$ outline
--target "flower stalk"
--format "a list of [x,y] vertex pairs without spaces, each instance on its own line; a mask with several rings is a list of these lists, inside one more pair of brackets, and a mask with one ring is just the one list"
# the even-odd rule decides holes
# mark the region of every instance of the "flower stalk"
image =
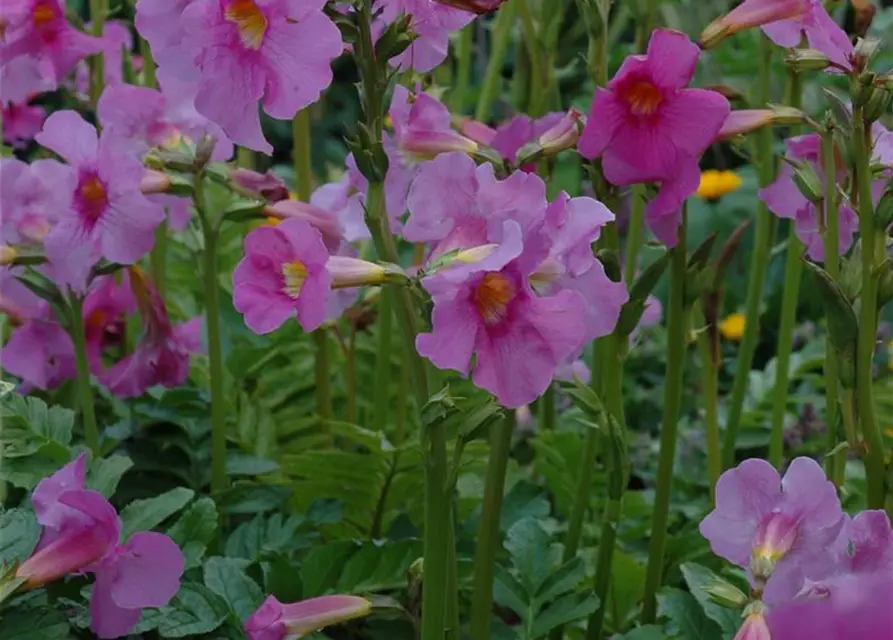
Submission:
[[517,4],[517,0],[511,0],[501,7],[494,21],[491,33],[491,45],[484,78],[475,112],[475,119],[480,122],[488,122],[492,106],[497,97],[501,84],[501,74],[507,51],[511,38]]
[[709,324],[698,336],[698,344],[702,373],[702,394],[705,404],[705,423],[707,466],[711,501],[715,502],[715,487],[722,471],[722,464],[720,446],[720,434],[718,416],[718,377],[719,359],[717,334],[718,329],[709,325],[715,323],[716,318],[706,318],[702,308],[701,321]]
[[[90,100],[93,105],[97,104],[104,88],[104,62],[103,55],[101,52],[92,56],[90,63],[90,71],[89,94]],[[90,0],[90,14],[92,30],[92,34],[98,38],[102,37],[106,18],[109,12],[109,4],[108,0]]]
[[83,299],[74,293],[70,299],[72,326],[72,338],[74,343],[77,378],[77,386],[84,425],[86,444],[94,456],[100,456],[100,437],[95,412],[94,402],[90,379],[89,361],[87,357],[85,327],[83,317]]

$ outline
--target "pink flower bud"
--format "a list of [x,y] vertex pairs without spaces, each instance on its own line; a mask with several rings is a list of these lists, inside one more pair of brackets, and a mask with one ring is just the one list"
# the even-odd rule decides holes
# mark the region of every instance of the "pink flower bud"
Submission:
[[271,203],[289,199],[289,192],[285,182],[270,170],[263,174],[244,168],[236,168],[229,171],[229,177],[232,183],[239,189],[257,198],[266,200]]
[[809,0],[745,0],[732,11],[709,24],[701,34],[699,41],[703,48],[710,48],[718,44],[727,37],[746,29],[760,26],[781,20],[797,18],[805,14],[809,8]]
[[480,15],[495,12],[505,0],[435,0],[440,4],[452,7]]
[[457,151],[470,154],[478,151],[478,144],[473,140],[453,131],[442,131],[411,129],[404,134],[399,142],[400,149],[408,159],[419,161],[431,159],[442,153]]
[[762,605],[756,607],[752,607],[753,611],[748,613],[743,624],[735,636],[733,640],[772,640],[771,634],[764,612]]
[[317,597],[291,604],[282,604],[271,594],[245,623],[245,632],[250,640],[267,640],[273,638],[302,638],[327,626],[366,616],[371,612],[372,604],[367,600],[356,596],[342,595],[333,595]]
[[165,193],[172,184],[170,177],[160,171],[150,170],[148,169],[140,181],[139,186],[140,191],[145,195],[152,194]]

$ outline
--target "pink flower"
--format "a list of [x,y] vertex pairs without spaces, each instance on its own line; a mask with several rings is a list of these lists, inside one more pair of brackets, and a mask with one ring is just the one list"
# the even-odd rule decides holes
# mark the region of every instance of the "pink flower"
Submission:
[[734,640],[773,640],[764,611],[760,609],[752,613],[746,615],[744,622],[734,637]]
[[14,328],[29,319],[41,317],[46,313],[47,303],[35,294],[16,278],[17,270],[10,267],[0,269],[0,313],[5,313],[9,317],[10,323]]
[[700,524],[700,532],[710,543],[713,552],[735,564],[767,575],[754,575],[755,579],[766,581],[763,598],[767,604],[774,605],[796,596],[803,585],[804,578],[819,572],[828,561],[827,549],[837,538],[845,521],[834,485],[826,479],[821,467],[813,460],[801,457],[792,461],[783,479],[769,463],[759,459],[749,459],[723,474],[716,485],[716,507]]
[[443,152],[458,151],[473,153],[478,149],[477,143],[452,129],[450,112],[440,101],[424,92],[412,94],[402,85],[396,85],[389,113],[393,123],[397,148],[403,156],[406,163],[412,164],[432,158]]
[[91,369],[97,376],[103,372],[102,352],[109,347],[116,347],[122,345],[126,330],[127,314],[136,308],[136,303],[130,288],[130,278],[124,277],[120,285],[113,274],[94,279],[83,303],[83,316],[87,353]]
[[451,266],[423,279],[423,286],[431,294],[434,304],[431,332],[418,335],[416,346],[419,352],[441,369],[453,369],[465,376],[469,375],[474,357],[473,383],[492,393],[507,408],[516,408],[530,403],[543,393],[551,383],[556,369],[578,349],[586,329],[584,321],[585,301],[577,291],[563,290],[551,296],[538,296],[529,281],[534,269],[544,259],[548,249],[547,239],[539,229],[523,236],[521,226],[513,220],[503,222],[502,240],[490,254],[476,262]]
[[296,315],[305,332],[314,330],[325,320],[327,299],[331,289],[331,277],[325,268],[329,255],[321,235],[302,219],[288,219],[273,227],[265,226],[254,229],[245,237],[244,248],[245,254],[233,273],[233,300],[236,310],[244,314],[246,323],[251,330],[259,334],[271,332]]
[[343,52],[340,31],[322,11],[323,1],[316,0],[196,0],[185,6],[165,0],[140,0],[138,11],[180,22],[181,33],[175,41],[157,31],[170,29],[169,23],[138,20],[138,27],[153,47],[153,54],[164,71],[196,85],[195,106],[199,113],[221,126],[229,138],[239,144],[269,154],[273,150],[261,131],[258,107],[260,101],[266,113],[275,118],[290,119],[301,109],[316,101],[332,79],[331,62]]
[[282,604],[271,594],[245,623],[245,631],[249,640],[283,640],[288,637],[300,638],[318,631],[327,626],[368,615],[371,611],[371,602],[359,597],[346,595],[331,595],[317,597],[291,604]]
[[413,69],[418,72],[425,73],[430,71],[440,64],[446,57],[450,32],[459,30],[474,19],[474,14],[442,4],[433,0],[382,0],[381,5],[382,12],[379,19],[384,23],[392,23],[402,14],[412,16],[410,25],[413,32],[418,36],[405,52],[391,59],[391,63],[403,70]]
[[17,103],[11,102],[2,104],[3,136],[3,142],[15,148],[24,148],[40,130],[46,117],[46,111],[42,106],[30,106],[27,101]]
[[237,167],[229,170],[228,177],[232,184],[240,190],[253,197],[275,203],[289,198],[289,191],[285,181],[271,170],[267,170],[264,174],[245,168]]
[[111,135],[105,133],[98,138],[94,128],[73,111],[59,111],[49,117],[37,139],[40,144],[61,156],[69,165],[68,174],[55,187],[70,198],[69,204],[60,211],[60,219],[47,236],[45,242],[46,253],[61,282],[79,291],[84,291],[89,270],[100,256],[122,264],[133,264],[152,248],[155,228],[164,218],[163,209],[148,200],[138,189],[145,170],[139,158],[123,150]]
[[97,376],[118,397],[137,397],[153,386],[160,385],[170,388],[183,384],[187,378],[190,354],[201,351],[201,317],[196,318],[176,326],[172,326],[163,302],[154,285],[140,268],[132,267],[128,273],[130,285],[138,308],[144,332],[134,352],[125,357]]
[[[535,140],[561,121],[564,114],[557,112],[553,112],[535,120],[522,113],[503,123],[497,127],[496,134],[488,145],[494,148],[504,158],[513,164],[518,160],[517,152],[526,144]],[[525,166],[524,171],[535,171],[535,166]]]
[[82,453],[78,458],[38,484],[31,496],[38,522],[43,526],[39,543],[32,556],[17,569],[17,576],[27,578],[29,586],[39,586],[72,573],[90,572],[95,575],[91,599],[91,629],[101,638],[115,638],[127,635],[140,619],[143,607],[164,607],[178,590],[185,563],[182,552],[170,538],[159,533],[143,532],[135,533],[122,545],[118,544],[122,526],[114,507],[99,493],[85,489],[84,481],[86,456]]
[[311,196],[310,204],[291,199],[278,201],[265,210],[270,216],[284,220],[295,219],[305,221],[320,233],[327,250],[332,253],[336,253],[350,243],[371,238],[365,223],[363,204],[359,194],[351,194],[347,175],[338,183],[330,183],[317,188]]
[[[824,241],[818,225],[819,217],[815,204],[809,200],[802,194],[794,181],[794,169],[787,163],[783,163],[777,180],[760,191],[760,198],[772,212],[779,217],[793,220],[795,234],[805,244],[807,255],[814,261],[824,261]],[[825,180],[823,164],[820,154],[821,140],[819,134],[808,134],[788,139],[786,143],[788,157],[797,162],[809,165],[823,184]],[[858,216],[843,198],[839,208],[839,252],[842,256],[851,246],[858,227]],[[841,181],[845,180],[845,173],[832,178]]]
[[71,26],[64,15],[65,5],[61,0],[22,0],[2,9],[3,28],[0,32],[0,83],[3,89],[3,100],[22,103],[32,94],[56,89],[63,78],[71,72],[80,60],[100,50],[101,44],[98,39],[85,35]]
[[75,377],[76,371],[75,364],[74,345],[69,335],[63,327],[52,319],[49,308],[44,303],[40,315],[27,320],[14,330],[0,354],[5,370],[23,379],[23,392],[34,388],[44,390],[54,388],[67,379]]
[[692,78],[700,51],[684,34],[666,29],[653,31],[646,55],[629,56],[606,88],[599,88],[594,99],[588,120],[578,145],[579,152],[589,159],[601,157],[605,177],[615,185],[627,185],[645,182],[659,182],[661,186],[658,196],[647,205],[647,221],[653,233],[668,246],[676,245],[681,206],[685,198],[697,190],[700,179],[698,158],[711,143],[730,113],[727,100],[717,92],[686,88]]
[[0,231],[3,243],[20,244],[41,244],[60,214],[69,204],[68,195],[58,187],[66,182],[69,170],[66,166],[54,160],[36,160],[29,165],[15,158],[2,158],[0,162],[0,208],[2,215],[0,222]]

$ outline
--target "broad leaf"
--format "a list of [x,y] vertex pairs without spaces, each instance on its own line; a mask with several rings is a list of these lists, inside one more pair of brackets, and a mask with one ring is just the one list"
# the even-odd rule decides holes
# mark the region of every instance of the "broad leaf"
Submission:
[[233,559],[216,556],[208,559],[204,566],[204,580],[205,586],[225,600],[231,609],[243,623],[256,610],[263,600],[263,594],[259,586],[245,574],[242,568],[245,564]]
[[223,624],[229,614],[229,609],[225,601],[203,585],[195,583],[184,583],[169,605],[160,609],[144,610],[143,621],[154,626],[162,638],[189,638],[212,632]]
[[167,534],[180,546],[186,559],[186,563],[189,568],[197,566],[214,537],[218,527],[218,513],[214,501],[208,497],[201,497],[192,504],[183,512],[178,520],[167,530]]
[[108,457],[92,461],[86,477],[86,486],[102,494],[107,498],[112,498],[122,477],[133,465],[132,459],[123,455],[115,454]]
[[616,549],[613,556],[610,588],[609,592],[607,613],[613,628],[618,629],[626,628],[627,622],[636,609],[644,594],[645,572],[645,567],[631,556],[620,549]]
[[529,593],[534,594],[547,578],[560,559],[560,550],[551,544],[550,536],[534,518],[525,518],[514,525],[508,532],[504,545],[510,554],[519,579]]
[[358,551],[359,546],[351,541],[342,540],[313,548],[304,559],[301,565],[300,574],[301,580],[304,586],[304,597],[312,597],[324,594],[328,591],[335,588],[345,564],[350,556]]
[[178,487],[153,498],[133,501],[124,508],[120,514],[123,525],[122,537],[126,540],[129,536],[138,531],[143,531],[152,529],[183,508],[194,496],[194,490],[182,487]]
[[666,588],[657,596],[658,602],[658,614],[669,619],[668,631],[682,640],[712,640],[721,636],[721,632],[717,623],[707,617],[695,599],[691,594],[675,588]]
[[588,616],[598,609],[599,604],[598,599],[593,593],[575,593],[566,595],[550,604],[547,608],[539,612],[535,617],[530,628],[530,636],[531,640],[545,636],[554,628],[577,621]]
[[364,543],[361,549],[350,557],[343,569],[337,584],[337,591],[349,593],[372,593],[397,589],[406,586],[407,580],[406,573],[412,563],[422,555],[422,543],[416,540],[405,540],[397,542],[386,542],[381,545],[374,542]]
[[710,569],[694,563],[683,563],[680,568],[691,593],[700,605],[707,617],[716,622],[722,631],[722,638],[731,638],[736,634],[740,621],[739,613],[721,606],[713,601],[703,587],[717,577]]
[[39,536],[40,529],[33,512],[22,509],[13,509],[0,514],[0,565],[11,565],[14,561],[23,562],[30,555],[37,543]]
[[5,610],[0,621],[0,637],[4,640],[66,640],[69,636],[69,624],[61,611],[44,606],[40,608],[18,608],[10,610]]

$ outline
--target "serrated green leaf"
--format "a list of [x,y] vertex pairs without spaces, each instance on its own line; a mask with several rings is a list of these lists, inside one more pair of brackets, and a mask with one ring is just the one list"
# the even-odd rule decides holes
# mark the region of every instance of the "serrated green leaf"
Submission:
[[201,497],[192,504],[183,512],[178,520],[167,530],[167,534],[180,546],[185,556],[187,568],[197,567],[208,546],[214,538],[218,525],[218,514],[215,503],[208,497]]
[[208,559],[204,565],[204,585],[225,600],[231,609],[243,623],[256,610],[263,600],[263,593],[258,585],[246,575],[242,568],[244,564],[235,559],[216,556]]
[[542,518],[546,517],[549,513],[550,508],[546,493],[541,487],[526,481],[518,481],[505,496],[500,517],[500,529],[507,530],[525,517]]
[[574,593],[565,595],[552,603],[545,609],[538,612],[531,626],[530,639],[540,638],[546,635],[554,628],[577,621],[588,616],[598,609],[599,603],[598,598],[592,593]]
[[586,573],[585,564],[580,557],[576,556],[556,569],[541,586],[536,594],[536,603],[545,604],[563,594],[573,590],[585,577]]
[[336,588],[339,592],[356,593],[372,593],[398,589],[407,585],[406,573],[412,563],[422,555],[422,543],[417,540],[405,540],[397,542],[386,542],[380,545],[374,542],[364,543],[361,549],[350,557],[343,569]]
[[335,588],[342,570],[349,558],[358,551],[359,547],[356,543],[348,540],[342,540],[314,548],[308,552],[301,565],[300,574],[304,589],[304,597],[312,597],[324,594],[328,591]]
[[511,557],[516,572],[521,583],[530,594],[534,594],[546,580],[560,559],[560,551],[557,546],[552,545],[550,537],[542,527],[538,521],[532,518],[525,518],[517,523],[508,531],[504,545]]
[[626,628],[627,621],[636,609],[644,593],[645,575],[645,566],[620,549],[616,549],[612,561],[612,575],[608,599],[608,617],[615,629]]
[[494,600],[501,605],[511,610],[521,616],[526,615],[531,605],[529,595],[524,588],[513,575],[504,568],[497,565],[495,569],[494,578]]
[[194,491],[184,487],[178,487],[156,497],[133,501],[120,512],[123,528],[122,536],[124,540],[137,531],[144,531],[152,529],[183,508],[194,497]]
[[197,583],[184,583],[169,605],[160,609],[148,609],[143,612],[143,621],[155,628],[162,638],[189,638],[212,632],[223,624],[229,614],[229,608],[225,601],[205,586]]
[[40,608],[17,608],[10,610],[5,610],[0,621],[0,637],[4,640],[66,640],[69,636],[69,625],[64,615],[60,611],[46,607]]

